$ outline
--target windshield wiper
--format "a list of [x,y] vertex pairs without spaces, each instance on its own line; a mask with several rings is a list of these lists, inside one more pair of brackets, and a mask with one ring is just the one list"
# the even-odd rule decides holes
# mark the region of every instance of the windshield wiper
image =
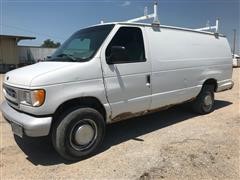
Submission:
[[61,57],[65,56],[69,59],[75,62],[78,60],[72,55],[64,53],[60,53],[62,54],[57,55],[57,57]]

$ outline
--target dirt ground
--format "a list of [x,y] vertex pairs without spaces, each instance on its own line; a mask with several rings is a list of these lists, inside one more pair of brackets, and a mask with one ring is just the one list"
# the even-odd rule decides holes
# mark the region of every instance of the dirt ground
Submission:
[[239,98],[240,68],[234,69],[233,78],[235,85],[232,90],[219,93],[216,94],[216,100],[215,111],[208,115],[201,116],[191,113],[187,106],[182,105],[174,107],[164,111],[114,124],[108,127],[105,141],[102,148],[97,154],[90,158],[79,162],[73,163],[66,162],[57,155],[53,149],[50,142],[45,138],[33,138],[21,139],[13,136],[11,130],[10,125],[1,117],[0,126],[1,124],[1,160],[0,164],[1,170],[1,179],[165,179],[240,179],[240,113]]

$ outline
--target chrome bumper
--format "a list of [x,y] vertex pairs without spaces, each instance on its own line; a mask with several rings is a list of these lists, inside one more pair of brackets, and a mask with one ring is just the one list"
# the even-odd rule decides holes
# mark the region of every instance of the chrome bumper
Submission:
[[23,133],[28,136],[33,137],[45,136],[49,134],[52,120],[52,117],[40,117],[40,118],[28,115],[29,114],[22,113],[17,111],[10,106],[8,104],[5,100],[1,105],[0,108],[4,117],[11,123],[13,123],[18,125],[23,128]]
[[218,86],[216,91],[219,92],[227,90],[232,89],[234,85],[234,82],[231,80],[226,80],[218,82]]

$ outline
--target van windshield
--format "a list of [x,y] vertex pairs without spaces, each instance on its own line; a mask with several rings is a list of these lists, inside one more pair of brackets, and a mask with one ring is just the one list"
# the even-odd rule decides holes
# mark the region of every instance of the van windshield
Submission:
[[46,61],[53,61],[82,62],[86,61],[92,58],[98,50],[103,42],[106,38],[112,29],[113,29],[114,25],[102,25],[100,26],[92,27],[84,29],[81,30],[73,34],[68,40],[64,42],[60,48],[56,50],[56,52]]

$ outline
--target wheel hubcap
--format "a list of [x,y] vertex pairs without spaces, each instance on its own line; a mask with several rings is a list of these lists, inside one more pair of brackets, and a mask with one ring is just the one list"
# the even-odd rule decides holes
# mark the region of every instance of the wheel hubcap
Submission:
[[89,119],[83,119],[74,125],[71,130],[69,136],[69,140],[70,144],[75,150],[79,151],[83,151],[91,147],[94,143],[97,137],[97,126],[95,122],[93,120]]
[[203,107],[202,107],[205,112],[210,112],[212,108],[214,99],[213,98],[210,93],[206,95],[203,100]]
[[204,103],[207,107],[208,106],[212,105],[212,97],[209,95],[205,97],[204,99]]
[[80,128],[79,126],[75,133],[74,138],[75,142],[79,145],[84,145],[89,144],[92,140],[94,136],[94,129],[92,128],[93,127],[87,124],[83,124],[85,125],[81,125]]

